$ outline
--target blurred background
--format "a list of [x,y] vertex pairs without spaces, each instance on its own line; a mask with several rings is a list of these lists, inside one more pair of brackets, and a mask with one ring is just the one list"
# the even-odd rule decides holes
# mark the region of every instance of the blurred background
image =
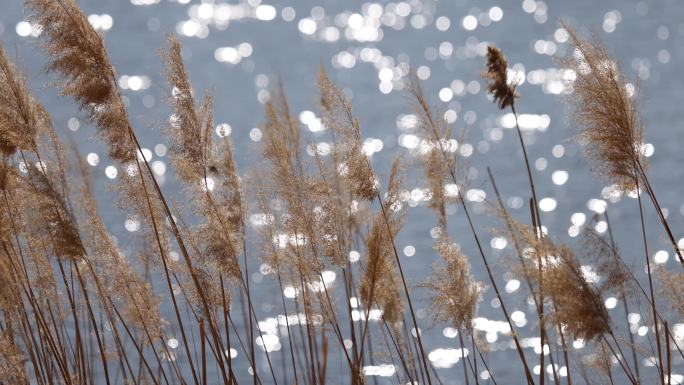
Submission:
[[[103,33],[135,128],[166,193],[181,202],[182,196],[167,159],[167,142],[161,129],[169,124],[168,87],[163,78],[160,51],[169,32],[182,39],[185,62],[198,95],[210,90],[215,95],[216,136],[230,136],[242,174],[258,161],[264,102],[278,77],[282,78],[290,105],[314,146],[325,153],[327,136],[317,108],[316,72],[322,64],[350,98],[362,126],[364,150],[384,177],[395,154],[404,154],[411,165],[407,182],[411,208],[398,242],[411,285],[421,283],[438,257],[431,247],[437,223],[434,215],[426,208],[427,184],[411,160],[419,144],[411,105],[403,86],[409,67],[416,71],[431,102],[465,139],[459,142],[459,157],[468,164],[472,183],[464,196],[476,206],[476,221],[494,263],[516,324],[526,331],[538,326],[519,279],[507,269],[511,246],[487,230],[497,224],[486,211],[484,200],[494,198],[485,170],[490,166],[507,205],[518,220],[529,222],[529,190],[511,113],[499,110],[486,96],[486,83],[480,76],[488,43],[500,47],[508,57],[510,72],[520,83],[517,107],[534,169],[543,221],[550,235],[575,246],[580,228],[608,208],[618,245],[641,279],[645,278],[636,200],[621,194],[594,177],[575,138],[576,132],[564,103],[566,73],[556,61],[567,53],[567,33],[558,22],[562,19],[586,35],[594,32],[604,41],[638,90],[651,180],[677,238],[684,236],[684,151],[684,75],[684,4],[677,0],[647,1],[519,1],[421,0],[364,2],[356,0],[239,1],[203,0],[77,0],[93,25]],[[59,132],[72,137],[92,168],[106,224],[124,249],[140,224],[117,209],[115,196],[106,186],[120,172],[107,157],[103,144],[94,138],[95,130],[71,103],[45,84],[55,80],[42,69],[46,61],[39,51],[39,29],[25,20],[21,0],[3,0],[0,12],[0,39],[26,72],[32,89],[51,114]],[[495,374],[513,385],[506,373],[520,373],[512,351],[492,289],[486,290],[475,325],[498,359],[491,360]],[[432,362],[447,383],[459,383],[460,376],[448,376],[449,370],[460,359],[454,332],[443,325],[431,326],[425,300],[417,304]],[[651,257],[656,264],[674,267],[678,264],[650,205],[647,212]],[[272,279],[259,272],[260,261],[254,259],[250,281],[261,296],[259,312],[266,321],[278,314]],[[452,206],[451,234],[472,258],[474,274],[484,281],[484,272],[462,215]],[[395,369],[379,358],[368,373],[391,380]],[[637,318],[631,327],[638,343],[647,343],[651,331]],[[237,374],[248,378],[248,361],[237,361]],[[614,297],[605,298],[611,312],[623,312]],[[674,380],[683,381],[681,359],[675,361]],[[539,353],[539,339],[528,338],[526,347]],[[606,231],[606,223],[602,221],[590,223],[600,232]],[[674,328],[684,337],[684,323]],[[272,350],[280,350],[276,337]],[[572,346],[581,352],[581,342]]]

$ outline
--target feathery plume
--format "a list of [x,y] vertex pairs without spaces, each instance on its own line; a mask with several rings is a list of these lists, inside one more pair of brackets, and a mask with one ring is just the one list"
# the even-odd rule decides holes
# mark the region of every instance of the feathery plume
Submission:
[[[452,125],[448,123],[440,111],[434,111],[425,97],[420,80],[415,73],[411,73],[408,89],[418,121],[418,130],[423,137],[418,153],[423,164],[424,174],[433,196],[428,205],[438,213],[441,230],[446,230],[446,204],[458,198],[458,191],[464,191],[467,180],[464,170],[465,163],[456,161],[456,151],[458,142],[452,138]],[[449,180],[454,184],[449,192],[445,191],[446,185]]]
[[[182,182],[189,186],[188,193],[195,203],[193,209],[207,221],[193,229],[194,238],[210,270],[218,271],[229,277],[237,278],[240,274],[237,258],[242,248],[242,225],[244,209],[240,180],[232,154],[232,149],[228,139],[216,146],[212,141],[213,116],[212,97],[207,94],[201,106],[196,104],[193,88],[181,56],[181,43],[171,34],[168,39],[168,48],[163,54],[166,65],[166,78],[172,88],[171,101],[174,113],[173,123],[167,130],[172,139],[171,158]],[[208,284],[210,274],[206,271],[201,278]]]
[[[0,255],[0,287],[6,288],[0,294],[0,310],[4,311],[6,315],[15,314],[16,309],[20,307],[21,302],[19,286],[18,282],[21,278],[16,277],[13,271],[13,266],[12,256],[3,249]],[[4,204],[0,205],[3,223],[0,228],[0,237],[2,237],[2,242],[7,242],[11,237],[9,226],[5,220],[9,220],[5,214],[8,209]]]
[[195,103],[194,91],[188,77],[181,54],[181,43],[171,34],[167,39],[168,48],[163,54],[166,66],[165,74],[168,82],[172,89],[170,99],[174,113],[171,126],[167,130],[170,134],[173,142],[172,159],[181,178],[186,181],[193,180],[201,180],[207,165],[206,153],[212,132],[210,126],[207,131],[207,124],[210,120],[211,110],[211,98],[207,97],[203,106],[198,107]]
[[582,356],[580,360],[582,365],[585,365],[587,369],[592,369],[592,376],[597,376],[602,383],[610,383],[613,379],[614,376],[612,367],[614,364],[614,358],[609,344],[602,340],[596,341],[593,353]]
[[[31,226],[38,227],[39,236],[47,236],[50,240],[54,253],[59,256],[74,259],[82,258],[83,250],[78,230],[69,206],[65,167],[65,157],[62,144],[53,129],[50,117],[44,108],[29,92],[24,78],[14,70],[13,66],[0,45],[0,151],[6,156],[10,156],[17,150],[26,151],[23,160],[27,175],[22,175],[3,169],[3,189],[8,181],[8,176],[13,178],[14,187],[20,189],[26,199],[30,200],[38,210],[25,210],[25,216],[35,219],[26,222]],[[35,166],[26,161],[32,158],[36,160]]]
[[684,316],[684,298],[682,295],[684,288],[684,273],[677,271],[669,271],[664,268],[656,269],[656,275],[659,279],[660,286],[659,293],[667,299],[672,307],[680,316]]
[[494,100],[498,105],[501,110],[514,104],[515,100],[518,96],[516,89],[517,83],[509,81],[507,71],[507,61],[502,51],[495,46],[489,45],[487,48],[487,70],[482,72],[482,77],[490,80],[488,87],[488,92],[493,96]]
[[0,152],[5,156],[11,156],[18,149],[36,151],[36,133],[38,125],[49,124],[49,118],[44,110],[28,92],[25,78],[16,72],[12,64],[6,55],[4,48],[0,44]]
[[376,178],[363,151],[363,146],[361,141],[359,121],[353,116],[351,105],[342,92],[330,79],[324,68],[320,66],[318,76],[318,82],[320,93],[320,104],[323,112],[324,124],[330,128],[337,137],[333,151],[337,152],[335,158],[344,161],[339,166],[340,175],[347,181],[355,197],[370,200],[376,199],[377,193],[377,185]]
[[555,246],[555,255],[546,257],[547,265],[544,271],[544,288],[548,293],[554,304],[554,310],[550,316],[566,327],[573,338],[581,338],[588,341],[610,332],[610,319],[599,291],[588,283],[582,272],[581,267],[570,249],[564,246]]
[[0,383],[14,384],[19,385],[29,384],[28,377],[24,363],[24,355],[10,334],[4,331],[0,331]]
[[56,73],[62,76],[61,88],[64,95],[72,97],[87,114],[91,121],[99,127],[99,135],[108,143],[111,158],[122,163],[127,163],[135,160],[136,147],[130,132],[127,114],[123,102],[117,89],[115,73],[107,54],[102,37],[96,32],[74,0],[26,0],[25,4],[31,21],[42,26],[41,37],[44,41],[43,48],[51,60],[47,67],[48,71]]
[[443,260],[443,264],[434,266],[431,276],[422,286],[432,291],[431,302],[434,322],[449,322],[451,326],[460,330],[471,330],[473,320],[483,287],[482,283],[473,279],[470,272],[470,265],[466,257],[462,253],[459,245],[449,238],[442,238],[435,244],[435,248]]
[[566,327],[573,337],[591,340],[610,331],[610,320],[599,290],[592,284],[588,282],[572,250],[566,246],[552,241],[549,236],[538,237],[534,228],[514,220],[505,210],[500,210],[499,214],[507,224],[507,228],[501,234],[514,241],[522,251],[524,259],[530,261],[520,267],[532,284],[538,286],[540,277],[539,273],[541,263],[541,277],[544,285],[545,297],[550,298],[553,304],[552,310],[549,315],[555,322]]
[[316,195],[316,179],[307,172],[312,165],[304,161],[302,154],[302,142],[299,124],[292,115],[281,83],[271,92],[271,98],[266,104],[266,121],[264,125],[263,154],[270,164],[272,186],[265,186],[273,189],[276,197],[284,206],[286,213],[278,218],[278,228],[283,231],[271,235],[279,247],[288,249],[291,256],[282,260],[295,263],[291,266],[307,281],[314,278],[322,272],[323,256],[319,251],[322,244],[314,227],[317,222],[315,208],[320,199]]
[[572,51],[561,63],[574,72],[575,78],[571,83],[572,92],[568,99],[573,109],[572,116],[580,128],[579,136],[584,145],[586,156],[593,161],[594,171],[611,183],[615,184],[624,190],[631,190],[635,188],[639,175],[638,166],[646,168],[646,159],[642,150],[643,134],[643,126],[637,111],[636,100],[632,95],[634,87],[627,84],[626,77],[622,72],[617,61],[612,57],[599,39],[595,37],[591,40],[583,39],[572,27],[562,24],[569,34]]
[[393,325],[402,319],[403,305],[401,299],[397,269],[394,259],[391,241],[396,235],[402,226],[403,214],[399,197],[399,190],[402,184],[401,170],[402,166],[400,158],[396,158],[393,162],[386,201],[387,218],[389,229],[381,212],[374,219],[371,229],[365,238],[366,250],[365,264],[360,285],[360,298],[369,310],[375,302],[383,312],[383,318]]
[[601,291],[616,291],[620,293],[627,293],[631,283],[631,275],[620,258],[619,250],[613,247],[605,237],[587,225],[582,230],[582,237],[581,241],[584,249],[584,253],[589,259],[593,261],[596,268],[596,272],[599,276],[606,277],[601,286]]
[[82,178],[82,183],[79,189],[79,195],[82,211],[79,217],[83,221],[82,230],[83,238],[93,273],[97,278],[97,287],[105,306],[121,309],[123,319],[138,329],[145,329],[152,335],[157,336],[161,335],[162,318],[158,306],[160,302],[152,287],[146,282],[130,261],[115,244],[113,239],[102,220],[92,188],[92,180],[88,165],[84,164],[84,160],[79,155],[79,168]]
[[60,193],[47,175],[46,166],[41,170],[29,164],[28,179],[18,183],[20,184],[16,187],[24,189],[25,199],[30,199],[38,210],[32,209],[25,212],[29,226],[37,227],[36,231],[50,240],[55,255],[77,261],[83,257],[83,247],[75,219],[69,207],[67,198]]

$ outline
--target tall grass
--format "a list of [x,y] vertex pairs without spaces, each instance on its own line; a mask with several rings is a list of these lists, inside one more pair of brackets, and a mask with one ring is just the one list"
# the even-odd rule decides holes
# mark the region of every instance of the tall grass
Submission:
[[[502,225],[494,231],[511,242],[515,274],[523,278],[538,319],[538,366],[509,311],[511,305],[500,291],[501,279],[482,243],[483,229],[474,222],[471,203],[462,197],[470,182],[463,161],[457,154],[451,125],[430,105],[415,75],[406,85],[424,145],[421,161],[439,231],[433,246],[440,259],[428,278],[409,278],[395,242],[407,215],[403,184],[405,162],[397,156],[385,180],[363,152],[362,125],[353,114],[351,103],[321,67],[318,76],[321,117],[330,134],[331,152],[306,154],[308,143],[290,109],[283,85],[275,85],[265,106],[260,162],[250,170],[238,170],[230,140],[213,138],[213,96],[198,97],[183,63],[180,42],[170,35],[163,56],[173,118],[164,131],[171,144],[171,161],[188,203],[183,208],[171,204],[144,157],[102,39],[73,0],[25,0],[32,21],[42,26],[42,45],[63,95],[72,99],[95,126],[109,149],[109,156],[123,172],[115,183],[121,209],[142,221],[137,253],[123,252],[109,232],[98,209],[89,170],[74,145],[66,145],[55,131],[47,111],[30,92],[24,77],[0,46],[0,241],[0,384],[283,384],[368,383],[368,369],[380,358],[394,365],[393,382],[433,384],[462,383],[587,383],[673,384],[672,369],[684,356],[657,290],[682,314],[684,279],[681,271],[657,271],[651,265],[647,240],[642,191],[649,197],[681,262],[674,237],[647,176],[642,147],[643,126],[620,68],[598,39],[586,40],[568,26],[572,51],[561,63],[575,74],[569,101],[589,157],[606,181],[637,195],[648,287],[642,286],[638,271],[627,266],[614,240],[607,211],[608,237],[585,226],[581,249],[562,244],[542,227],[534,181],[522,132],[516,127],[530,190],[530,221],[515,219],[506,209],[492,172],[488,176],[497,200],[487,203]],[[486,342],[474,324],[482,294],[488,286],[495,292],[520,367],[515,376],[497,373]],[[416,308],[417,290],[428,291],[433,322],[457,329],[461,365],[445,371],[436,371],[421,332],[430,326]],[[279,349],[271,348],[259,298],[250,286],[250,268],[256,260],[263,262],[277,286]],[[507,73],[506,56],[497,48],[489,47],[485,72],[493,100],[516,115],[517,90]],[[630,309],[637,309],[656,339],[646,347],[634,342]],[[454,234],[446,206],[458,204],[471,234]],[[612,293],[620,297],[626,319],[613,319],[602,299]],[[471,273],[471,264],[483,263],[488,281],[478,282]],[[601,280],[589,280],[581,262],[593,262]],[[461,250],[457,237],[472,237],[476,250]],[[261,217],[259,226],[246,225],[251,212]],[[350,259],[357,249],[365,253],[358,264]],[[340,288],[328,278],[330,271],[341,277]],[[588,346],[581,353],[572,348],[573,343]],[[641,366],[644,358],[654,370]]]

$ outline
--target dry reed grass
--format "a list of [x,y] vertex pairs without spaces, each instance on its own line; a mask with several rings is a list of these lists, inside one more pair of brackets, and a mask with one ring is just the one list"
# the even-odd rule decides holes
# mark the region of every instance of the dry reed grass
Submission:
[[[241,178],[229,140],[213,142],[213,98],[208,94],[199,103],[182,59],[180,42],[171,35],[163,55],[174,120],[164,131],[171,143],[171,160],[189,205],[170,205],[143,157],[101,36],[92,28],[74,0],[25,0],[33,22],[43,25],[43,46],[63,94],[73,99],[98,129],[113,160],[127,172],[115,183],[122,209],[141,220],[141,234],[132,248],[121,248],[109,232],[98,209],[88,168],[74,147],[70,153],[53,128],[48,113],[30,93],[25,81],[0,46],[0,288],[0,385],[173,384],[245,383],[229,349],[236,349],[257,369],[248,382],[319,385],[333,379],[328,366],[340,366],[344,382],[359,385],[369,382],[363,370],[379,358],[393,362],[396,383],[443,383],[427,354],[408,281],[395,243],[406,215],[401,158],[394,160],[386,184],[363,151],[361,122],[353,116],[351,104],[322,67],[318,75],[322,120],[330,130],[331,154],[307,157],[304,151],[310,144],[292,113],[282,84],[273,87],[266,105],[262,157],[249,178]],[[624,262],[613,240],[586,228],[583,239],[584,260],[543,232],[526,148],[518,127],[531,193],[531,225],[520,223],[505,210],[491,171],[490,178],[499,203],[493,211],[504,224],[494,232],[512,242],[516,274],[524,278],[536,312],[541,345],[548,349],[553,380],[562,380],[556,362],[562,354],[567,384],[580,377],[589,385],[597,381],[641,383],[638,355],[657,356],[655,374],[661,384],[670,383],[673,355],[684,356],[654,293],[654,278],[673,308],[683,315],[681,272],[651,271],[643,222],[649,288],[645,288]],[[458,330],[464,383],[482,383],[482,364],[492,382],[497,384],[486,345],[474,323],[485,286],[471,275],[471,262],[451,235],[447,205],[460,205],[517,351],[527,385],[546,382],[545,354],[540,355],[540,377],[535,381],[521,337],[499,288],[499,279],[482,245],[480,232],[470,214],[471,204],[461,197],[468,183],[464,165],[454,150],[451,125],[429,104],[415,75],[407,86],[421,136],[429,148],[420,159],[440,231],[433,247],[442,260],[420,287],[430,292],[432,318],[436,324],[446,323]],[[599,41],[586,41],[567,26],[576,53],[563,63],[576,72],[570,104],[596,171],[625,190],[643,188],[659,211],[659,205],[646,175],[641,145],[643,132],[634,101],[614,60]],[[259,257],[279,284],[281,344],[286,345],[279,362],[265,346],[265,326],[259,319],[261,310],[250,286],[250,268]],[[656,346],[638,346],[629,330],[629,342],[604,304],[603,295],[618,294],[629,322],[629,306],[649,305],[642,317],[655,332]],[[495,103],[516,113],[516,85],[507,78],[507,62],[501,50],[489,46],[485,73]],[[246,217],[257,212],[264,222],[254,231],[261,242],[250,245]],[[590,282],[582,264],[589,260],[603,279]],[[593,353],[572,352],[569,343],[581,339]],[[360,247],[365,253],[360,264],[352,264],[348,257]],[[339,288],[325,278],[330,270],[341,276]],[[674,238],[664,217],[660,217],[672,242]]]

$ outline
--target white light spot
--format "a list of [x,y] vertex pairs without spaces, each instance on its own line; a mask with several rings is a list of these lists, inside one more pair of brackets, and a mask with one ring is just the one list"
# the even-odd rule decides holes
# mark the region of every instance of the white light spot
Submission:
[[98,165],[100,160],[98,155],[95,153],[89,153],[86,157],[87,163],[91,166],[96,166]]
[[164,162],[157,160],[151,163],[151,165],[152,171],[158,176],[162,176],[165,174],[166,170],[166,166]]
[[445,348],[439,348],[432,351],[428,354],[428,358],[432,364],[436,368],[450,368],[456,364],[460,360],[462,355],[467,355],[467,349],[463,349],[463,352],[461,349]]
[[660,250],[655,253],[654,258],[654,262],[658,264],[663,264],[667,262],[669,258],[669,253],[664,250]]
[[471,31],[475,29],[477,27],[478,21],[476,17],[472,15],[467,15],[467,16],[463,18],[462,24],[464,29]]
[[450,88],[447,87],[443,88],[439,91],[439,97],[442,102],[450,102],[453,97],[453,92]]
[[471,189],[467,191],[466,196],[467,200],[474,202],[482,202],[485,200],[486,196],[486,192],[482,190],[478,189]]
[[255,13],[256,16],[259,20],[268,21],[272,20],[276,17],[277,13],[276,8],[270,5],[260,5],[256,8]]
[[378,78],[383,82],[390,82],[393,78],[393,72],[391,68],[382,68],[379,72],[378,74]]
[[69,119],[67,123],[68,128],[72,131],[77,131],[80,127],[80,123],[78,119],[73,117]]
[[18,23],[17,24],[15,28],[17,34],[22,37],[26,37],[30,35],[32,31],[32,27],[30,23],[26,21],[22,21]]
[[[516,279],[512,279],[507,282],[505,286],[505,289],[507,293],[512,293],[516,291],[520,288],[520,281]],[[524,312],[523,314],[523,319],[524,317]]]
[[505,248],[507,246],[507,242],[506,238],[502,237],[495,237],[491,240],[490,244],[493,249],[501,250]]
[[605,300],[605,307],[608,309],[612,309],[616,307],[618,302],[616,298],[614,297],[610,297]]
[[301,33],[308,35],[311,35],[315,33],[317,28],[316,22],[314,20],[307,18],[303,19],[301,19],[298,24],[298,27]]
[[111,166],[107,166],[105,170],[105,175],[110,179],[115,179],[117,176],[118,172],[117,167],[109,165]]
[[586,215],[583,213],[576,212],[578,213],[573,213],[571,216],[571,223],[575,226],[581,226],[585,223],[586,219]]
[[393,376],[396,371],[395,366],[390,364],[383,364],[381,365],[368,365],[363,367],[363,374],[367,376],[372,376],[389,377]]
[[547,197],[540,200],[539,204],[539,208],[541,211],[548,212],[554,211],[557,205],[557,201],[553,198],[551,198]]
[[174,349],[178,348],[179,344],[179,342],[178,340],[174,338],[169,338],[167,342],[167,346],[172,349]]
[[135,232],[139,230],[141,225],[139,220],[138,220],[136,216],[131,216],[125,221],[124,225],[127,231],[131,232]]
[[448,30],[450,26],[450,22],[449,18],[444,16],[439,16],[435,22],[435,24],[436,28],[440,31],[444,31]]
[[210,177],[206,177],[203,182],[202,185],[202,189],[205,191],[213,191],[215,187],[215,181]]
[[220,137],[226,137],[230,135],[232,131],[232,127],[227,123],[222,123],[216,126],[216,134]]
[[497,22],[501,20],[503,16],[503,11],[500,7],[496,6],[495,6],[491,8],[490,9],[488,13],[489,17],[492,21]]
[[557,170],[552,173],[552,179],[553,183],[560,186],[566,183],[568,179],[569,175],[567,171],[561,170]]
[[252,128],[250,131],[250,139],[255,142],[256,142],[260,141],[262,137],[262,133],[261,129],[257,128]]

